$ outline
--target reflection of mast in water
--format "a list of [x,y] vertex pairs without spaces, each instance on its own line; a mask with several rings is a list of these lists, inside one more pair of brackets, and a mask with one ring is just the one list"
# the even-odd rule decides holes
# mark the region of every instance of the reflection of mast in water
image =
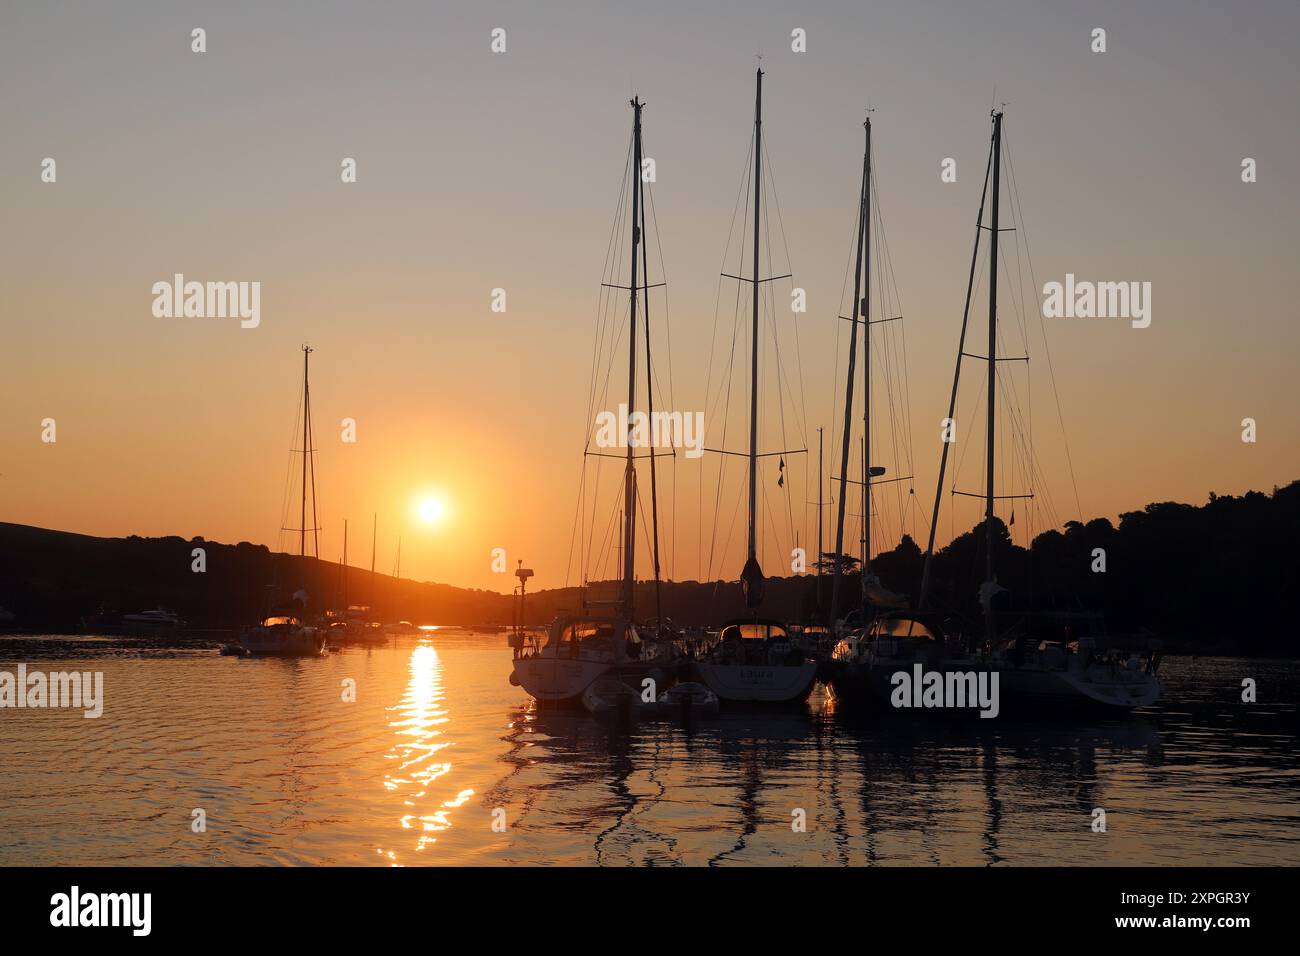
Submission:
[[[444,695],[442,676],[443,667],[435,647],[428,643],[421,643],[412,650],[409,663],[410,678],[400,703],[389,709],[395,717],[388,723],[398,737],[384,758],[395,763],[384,778],[383,785],[392,795],[403,797],[402,805],[405,809],[400,821],[403,829],[417,831],[415,851],[422,851],[436,842],[437,834],[450,828],[450,811],[464,804],[473,794],[473,790],[464,790],[430,810],[427,799],[431,784],[451,771],[451,761],[438,759],[441,752],[450,745],[439,726],[448,722],[447,712],[442,706]],[[378,847],[376,852],[397,863],[397,852]]]
[[751,746],[746,749],[743,755],[742,766],[743,773],[738,804],[742,825],[740,834],[731,848],[715,855],[708,860],[708,866],[716,866],[728,857],[745,849],[747,839],[757,831],[759,820],[757,800],[762,780],[755,748]]
[[817,781],[826,781],[828,800],[832,809],[833,821],[830,831],[838,853],[836,862],[842,866],[850,865],[850,840],[843,798],[840,792],[841,771],[840,750],[837,744],[833,717],[824,711],[815,718],[814,726],[816,741],[817,769]]
[[[729,738],[719,737],[718,746],[719,754],[730,767],[733,757],[739,760],[741,767],[740,793],[737,801],[741,825],[740,834],[731,848],[717,853],[707,861],[711,867],[746,849],[748,838],[757,833],[760,825],[759,799],[766,773],[783,772],[795,745],[807,745],[812,733],[811,723],[806,714],[754,713],[747,715],[749,725],[737,729],[735,736]],[[769,824],[785,828],[788,834],[791,817],[786,815]],[[739,754],[735,753],[735,747],[741,748]]]
[[999,837],[1002,821],[1002,805],[997,793],[998,772],[997,759],[997,740],[991,733],[983,741],[982,778],[988,805],[988,820],[987,827],[982,835],[984,853],[992,865],[1003,861],[1000,852]]
[[[660,735],[655,735],[656,745],[647,768],[636,749],[643,740],[625,728],[606,728],[586,715],[538,711],[534,704],[512,711],[510,732],[503,737],[512,750],[501,758],[512,770],[483,795],[485,806],[515,806],[510,812],[512,834],[535,832],[544,825],[531,823],[533,814],[543,814],[546,831],[591,831],[595,823],[611,818],[595,834],[592,845],[595,863],[641,863],[630,856],[633,849],[641,848],[656,861],[676,859],[676,841],[645,826],[641,814],[667,799],[667,789],[656,775],[661,766]],[[629,785],[633,774],[642,769],[658,792],[643,796],[644,787]],[[666,762],[672,767],[675,755],[670,753]]]

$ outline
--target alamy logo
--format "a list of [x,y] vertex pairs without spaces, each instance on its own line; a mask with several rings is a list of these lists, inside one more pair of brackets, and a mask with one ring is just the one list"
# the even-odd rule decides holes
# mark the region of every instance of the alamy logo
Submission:
[[19,664],[16,672],[0,671],[0,709],[11,708],[84,708],[84,717],[88,719],[100,718],[103,711],[103,672],[56,672],[28,671],[27,664]]
[[155,297],[152,307],[153,316],[160,318],[194,317],[205,318],[240,318],[241,328],[256,328],[260,323],[260,281],[218,282],[186,281],[183,274],[176,273],[171,283],[160,281],[154,283],[151,290]]
[[629,414],[627,404],[619,404],[617,413],[603,410],[596,415],[596,445],[602,448],[684,448],[687,459],[700,458],[703,453],[704,427],[704,413],[700,411],[691,413],[656,411],[649,414],[638,410]]
[[1000,711],[999,694],[999,674],[995,671],[925,671],[922,664],[916,663],[911,671],[895,671],[890,679],[894,688],[890,700],[894,708],[960,709],[979,707],[981,718],[995,718]]
[[72,885],[70,893],[55,893],[51,898],[50,924],[55,927],[131,927],[134,936],[148,936],[151,931],[151,893],[81,893],[78,886]]
[[1044,301],[1042,309],[1044,318],[1129,318],[1133,328],[1147,328],[1151,322],[1151,282],[1106,282],[1076,281],[1073,273],[1067,273],[1064,283],[1052,281],[1043,286]]

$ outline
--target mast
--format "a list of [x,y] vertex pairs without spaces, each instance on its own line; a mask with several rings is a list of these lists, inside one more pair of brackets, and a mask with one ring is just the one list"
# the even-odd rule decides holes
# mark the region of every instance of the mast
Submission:
[[855,250],[855,274],[850,338],[840,470],[840,492],[837,507],[835,566],[829,624],[833,626],[838,614],[841,581],[847,477],[849,464],[855,368],[857,353],[857,334],[859,317],[862,309],[861,290],[863,259],[861,253],[866,225],[867,196],[870,172],[870,118],[864,122],[866,141],[864,149],[862,180],[859,207],[859,219]]
[[[955,409],[963,359],[981,235],[983,228],[983,218],[993,157],[993,145],[991,140],[990,151],[977,219],[974,248],[972,254],[958,347],[947,417],[949,423],[955,422]],[[925,608],[930,586],[934,548],[945,474],[951,442],[943,442],[941,457],[921,583],[916,606],[921,609]]]
[[347,518],[345,521],[343,551],[342,568],[343,584],[342,588],[343,596],[343,606],[345,610],[348,606],[347,575],[347,553],[348,527]]
[[819,441],[818,493],[817,508],[818,531],[817,542],[817,561],[818,593],[818,607],[820,607],[821,592],[820,587],[820,578],[822,574],[823,546],[823,487],[824,483],[823,472],[823,427],[818,427]]
[[[986,435],[987,447],[986,507],[985,511],[986,585],[994,580],[994,548],[993,544],[995,487],[995,425],[997,298],[999,226],[1000,149],[1002,112],[994,111],[992,201],[989,288],[987,422]],[[994,617],[990,592],[985,608],[986,634],[991,642],[994,637]]]
[[860,576],[861,606],[865,609],[870,559],[871,503],[870,462],[871,340],[871,286],[870,282],[871,260],[871,124],[869,116],[864,123],[866,134],[866,180],[864,188],[864,224],[862,252],[863,263],[862,275],[863,285],[861,311],[863,326],[863,434],[862,457],[863,508],[863,537]]
[[[628,407],[630,415],[635,406],[638,261],[641,233],[637,212],[641,204],[641,170],[642,156],[641,121],[642,103],[635,96],[631,102],[634,112],[632,224],[629,302]],[[624,486],[623,569],[623,594],[622,609],[625,617],[630,619],[633,613],[635,534],[635,482],[634,447],[628,436]]]
[[753,242],[751,369],[751,388],[748,499],[748,561],[756,561],[756,493],[757,449],[757,389],[758,367],[760,239],[761,225],[761,118],[762,70],[758,69],[756,80],[755,139],[754,154],[754,219]]
[[762,72],[761,68],[756,71],[755,127],[754,132],[754,222],[753,247],[751,353],[751,377],[747,533],[747,558],[741,577],[747,607],[753,609],[761,603],[763,592],[763,577],[756,553],[757,426],[758,422],[758,376],[760,261],[762,154]]
[[372,605],[372,613],[375,602],[375,564],[376,552],[377,530],[377,512],[374,514],[372,536],[372,560],[370,570],[370,601]]
[[308,459],[311,453],[310,448],[309,429],[310,413],[309,390],[309,355],[312,350],[308,345],[302,345],[304,360],[304,384],[303,388],[304,402],[303,429],[303,450],[300,519],[300,558],[305,557],[306,511],[308,480]]

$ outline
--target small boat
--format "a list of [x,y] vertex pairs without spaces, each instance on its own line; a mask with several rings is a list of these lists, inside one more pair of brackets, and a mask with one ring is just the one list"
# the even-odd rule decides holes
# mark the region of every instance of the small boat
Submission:
[[181,628],[187,624],[174,612],[161,606],[159,606],[152,610],[123,615],[122,620],[125,624],[136,626],[149,626],[161,628]]
[[689,681],[677,684],[659,696],[656,706],[657,715],[664,718],[671,718],[679,716],[686,720],[702,717],[716,716],[721,708],[718,696],[702,683]]
[[600,718],[606,717],[627,720],[635,718],[641,710],[642,700],[640,693],[624,682],[613,678],[598,678],[585,689],[581,696],[583,705],[594,716]]
[[324,653],[326,641],[326,631],[304,624],[299,616],[286,614],[266,617],[257,625],[247,628],[242,632],[240,643],[246,656],[264,657],[268,656],[283,657],[319,656]]

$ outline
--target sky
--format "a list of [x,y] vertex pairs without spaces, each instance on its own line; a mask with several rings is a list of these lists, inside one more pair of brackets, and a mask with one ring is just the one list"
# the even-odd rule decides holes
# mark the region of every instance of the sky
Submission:
[[[864,110],[873,109],[874,167],[906,336],[917,498],[930,504],[994,103],[1003,106],[1036,285],[1065,278],[1151,282],[1151,327],[1104,319],[1044,319],[1074,476],[1070,478],[1050,390],[1035,404],[1035,439],[1059,519],[1117,515],[1157,499],[1195,502],[1300,478],[1295,224],[1300,214],[1300,68],[1294,55],[1300,7],[1285,2],[1169,3],[227,3],[8,4],[0,15],[0,195],[5,225],[0,241],[0,520],[98,535],[177,535],[278,545],[304,341],[311,342],[322,558],[337,560],[349,518],[351,564],[368,565],[370,516],[379,515],[378,569],[391,570],[401,536],[403,576],[503,591],[514,581],[493,569],[493,548],[536,569],[535,588],[569,584],[600,281],[628,144],[633,93],[644,99],[647,153],[657,162],[653,196],[672,333],[673,408],[704,408],[720,270],[752,128],[756,54],[764,70],[764,133],[795,285],[807,291],[808,312],[778,319],[799,342],[808,441],[837,430],[846,323],[837,320],[860,175]],[[672,576],[738,576],[743,535],[708,562],[699,541],[715,533],[705,464],[677,460]],[[261,321],[154,316],[152,285],[179,272],[194,280],[261,282]],[[768,573],[780,573],[782,538],[763,532]],[[440,522],[422,522],[416,506],[431,497],[446,506]],[[974,512],[941,521],[940,540],[975,523]],[[339,181],[344,157],[357,160],[357,183]],[[1257,182],[1241,182],[1243,158],[1257,160]],[[957,182],[940,181],[943,159],[956,159]],[[341,441],[342,419],[356,419],[357,442]],[[206,30],[206,53],[191,52],[193,28]],[[507,290],[506,312],[491,311],[494,288]],[[1257,441],[1240,440],[1245,417],[1256,420]],[[1106,29],[1106,52],[1090,51],[1096,27]],[[44,158],[56,160],[56,182],[41,181]],[[506,53],[491,52],[496,27],[506,30]],[[794,29],[806,30],[806,52],[790,49]],[[44,419],[55,419],[57,441],[42,441]]]

